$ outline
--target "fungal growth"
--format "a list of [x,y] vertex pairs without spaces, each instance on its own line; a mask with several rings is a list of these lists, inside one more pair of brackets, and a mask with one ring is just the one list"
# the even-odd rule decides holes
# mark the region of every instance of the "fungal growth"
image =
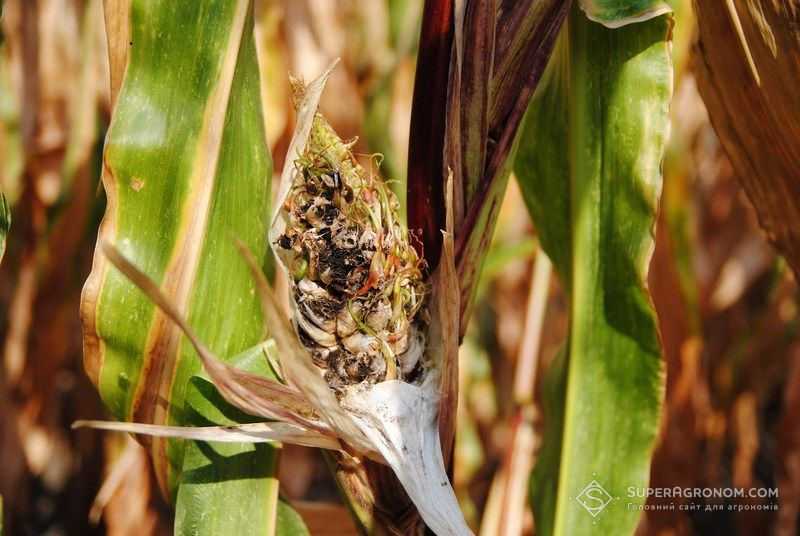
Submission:
[[425,288],[421,269],[422,261],[409,242],[408,231],[397,218],[399,204],[392,192],[377,174],[378,158],[371,157],[368,171],[358,162],[351,149],[356,140],[342,141],[321,113],[316,112],[306,145],[294,163],[296,173],[282,207],[285,228],[275,242],[276,251],[292,276],[292,295],[296,308],[295,319],[298,335],[311,354],[315,364],[323,370],[328,385],[339,395],[346,386],[367,382],[371,384],[398,379],[413,383],[421,377],[425,342],[423,337]]

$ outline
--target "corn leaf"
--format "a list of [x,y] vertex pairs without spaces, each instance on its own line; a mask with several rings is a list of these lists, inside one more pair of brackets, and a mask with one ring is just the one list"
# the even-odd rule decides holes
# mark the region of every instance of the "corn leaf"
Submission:
[[800,72],[800,21],[797,1],[756,2],[749,0],[733,0],[723,4],[698,1],[693,2],[698,21],[697,39],[691,52],[698,89],[707,107],[711,122],[744,190],[752,203],[767,237],[784,255],[796,274],[800,276],[800,234],[797,229],[800,218],[800,192],[797,179],[800,175],[800,87],[797,83]]
[[[628,507],[643,500],[628,498],[628,487],[646,488],[664,386],[655,313],[645,285],[661,183],[660,167],[666,146],[672,78],[669,42],[671,20],[668,15],[613,30],[591,21],[574,7],[541,83],[528,110],[514,168],[543,246],[569,292],[571,328],[565,350],[549,369],[544,392],[546,432],[532,482],[533,505],[539,534],[625,534],[633,532],[640,512]],[[606,491],[592,487],[593,480]]]
[[[160,286],[163,293],[215,355],[233,356],[258,343],[263,338],[262,313],[252,276],[233,245],[236,236],[266,265],[269,252],[267,240],[271,162],[265,140],[250,0],[171,2],[134,1],[105,3],[114,109],[105,144],[103,184],[109,200],[98,240],[110,242]],[[207,422],[223,416],[202,400],[213,395],[192,380],[202,367],[193,347],[172,321],[118,271],[109,268],[109,262],[99,249],[82,297],[85,367],[107,405],[119,420],[160,425],[196,425],[200,415]],[[142,438],[153,459],[158,481],[166,495],[177,501],[176,533],[202,531],[224,524],[227,531],[250,532],[253,520],[274,520],[277,515],[277,486],[274,478],[276,446],[230,445],[207,447],[203,444],[160,438]]]
[[[287,504],[279,503],[279,486],[275,471],[280,449],[267,444],[240,445],[192,441],[187,445],[176,505],[176,534],[307,534],[304,524]],[[185,399],[187,422],[197,426],[248,423],[260,420],[242,412],[224,400],[206,374],[202,373],[191,378]],[[267,357],[274,357],[275,347],[271,341],[244,351],[229,363],[237,368],[266,377],[274,378]],[[221,509],[225,511],[227,515],[208,515]]]
[[433,270],[438,265],[442,244],[441,232],[445,223],[445,186],[448,168],[453,171],[453,214],[455,226],[455,253],[460,284],[461,337],[468,323],[481,270],[508,180],[519,125],[552,50],[555,39],[570,4],[569,0],[510,0],[459,2],[429,0],[425,5],[421,31],[410,130],[408,170],[408,227],[417,233],[427,265]]

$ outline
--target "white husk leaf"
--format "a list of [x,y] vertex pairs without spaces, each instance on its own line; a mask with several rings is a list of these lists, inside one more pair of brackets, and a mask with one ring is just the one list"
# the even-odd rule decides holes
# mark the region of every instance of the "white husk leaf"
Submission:
[[283,442],[312,447],[341,450],[341,444],[334,438],[287,423],[283,422],[244,424],[225,426],[195,427],[165,426],[139,423],[100,421],[76,421],[72,428],[89,428],[152,436],[218,442],[247,443]]
[[436,419],[439,405],[437,372],[430,371],[422,386],[418,386],[397,380],[390,380],[375,384],[362,383],[348,388],[347,393],[341,400],[344,407],[350,411],[359,427],[374,444],[393,470],[429,528],[439,536],[473,534],[467,526],[446,473]]

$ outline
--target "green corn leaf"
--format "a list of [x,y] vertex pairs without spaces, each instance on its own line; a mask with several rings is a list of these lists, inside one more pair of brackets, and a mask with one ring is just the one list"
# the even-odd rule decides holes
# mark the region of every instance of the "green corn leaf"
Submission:
[[[263,339],[262,314],[252,275],[233,244],[236,236],[267,266],[269,257],[267,238],[271,160],[265,140],[250,0],[171,2],[134,1],[105,3],[114,109],[104,148],[103,182],[109,201],[98,239],[113,243],[123,254],[157,282],[203,340],[219,356],[235,356]],[[104,401],[118,419],[144,423],[178,425],[196,424],[197,415],[220,419],[201,400],[212,392],[200,389],[194,378],[202,368],[194,350],[169,319],[108,262],[99,249],[82,297],[85,365]],[[276,519],[277,491],[274,475],[277,452],[275,446],[205,446],[185,441],[142,438],[153,459],[158,481],[166,495],[177,501],[177,532],[204,532],[224,522],[227,529],[252,526],[254,520]],[[219,455],[211,460],[208,483],[202,475],[212,451]],[[199,525],[188,529],[182,518],[189,513]],[[215,470],[224,464],[231,477]]]
[[[268,444],[239,445],[227,443],[209,443],[193,441],[187,443],[176,503],[175,534],[275,534],[300,535],[308,533],[300,516],[287,504],[279,500],[279,487],[275,470],[280,450]],[[226,402],[218,392],[206,374],[202,373],[191,378],[185,399],[187,425],[203,426],[246,423],[260,420],[240,411]],[[230,361],[234,367],[262,376],[275,378],[267,359],[276,360],[274,342],[268,341],[243,352]],[[225,512],[225,515],[211,515],[216,512]]]
[[[550,368],[544,389],[546,433],[532,481],[533,504],[539,534],[625,534],[633,532],[640,514],[628,504],[641,505],[642,499],[628,497],[628,487],[646,488],[664,387],[656,318],[645,283],[662,180],[660,166],[666,147],[672,80],[669,40],[671,20],[668,15],[616,29],[607,29],[574,8],[527,114],[514,167],[545,252],[551,257],[569,295],[571,328],[566,350]],[[595,508],[610,500],[595,518],[582,504]],[[595,480],[608,494],[592,488],[581,494]]]

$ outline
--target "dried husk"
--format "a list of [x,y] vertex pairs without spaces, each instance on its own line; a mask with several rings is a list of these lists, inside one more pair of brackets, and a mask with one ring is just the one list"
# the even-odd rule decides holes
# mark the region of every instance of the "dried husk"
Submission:
[[309,431],[298,426],[282,422],[268,423],[258,423],[222,426],[194,427],[167,426],[136,423],[98,421],[87,420],[74,422],[71,428],[90,428],[162,437],[187,439],[202,441],[245,443],[260,443],[277,441],[312,447],[336,450],[341,450],[342,446],[337,439]]

